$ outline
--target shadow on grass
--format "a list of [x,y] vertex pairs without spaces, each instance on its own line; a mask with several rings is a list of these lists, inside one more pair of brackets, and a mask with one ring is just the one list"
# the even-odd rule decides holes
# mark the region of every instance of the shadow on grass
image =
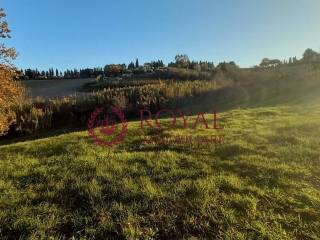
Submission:
[[56,129],[48,130],[39,132],[35,134],[26,135],[14,136],[8,137],[4,136],[0,137],[0,146],[5,145],[13,144],[15,143],[29,141],[47,138],[59,136],[64,134],[73,133],[71,132],[86,131],[88,127],[76,128],[68,127],[70,128]]

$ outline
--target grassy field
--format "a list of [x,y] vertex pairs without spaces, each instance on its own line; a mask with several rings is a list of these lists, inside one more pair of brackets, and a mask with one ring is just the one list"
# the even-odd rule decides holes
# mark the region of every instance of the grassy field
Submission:
[[318,94],[306,97],[305,102],[293,102],[280,105],[229,110],[219,114],[219,124],[226,126],[224,130],[167,128],[157,134],[162,138],[183,135],[203,136],[224,135],[224,143],[216,147],[176,145],[158,145],[142,144],[144,137],[156,135],[153,131],[139,129],[140,122],[130,122],[127,139],[118,147],[111,149],[94,145],[87,135],[86,131],[59,135],[54,137],[9,144],[0,147],[0,239],[68,239],[73,237],[77,239],[319,239],[320,233],[320,107]]

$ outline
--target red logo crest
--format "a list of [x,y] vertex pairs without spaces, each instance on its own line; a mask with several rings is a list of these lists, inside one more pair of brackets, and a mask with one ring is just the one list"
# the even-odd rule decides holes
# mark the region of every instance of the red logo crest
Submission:
[[[117,126],[116,124],[110,122],[108,115],[102,120],[99,121],[99,117],[105,112],[105,108],[97,108],[91,115],[88,121],[88,132],[90,137],[94,142],[96,144],[101,146],[105,146],[112,147],[120,144],[124,139],[126,135],[128,124],[123,113],[119,108],[111,107],[112,112],[120,122]],[[103,138],[103,136],[112,138],[107,140]],[[121,125],[121,130],[117,131],[119,125]]]

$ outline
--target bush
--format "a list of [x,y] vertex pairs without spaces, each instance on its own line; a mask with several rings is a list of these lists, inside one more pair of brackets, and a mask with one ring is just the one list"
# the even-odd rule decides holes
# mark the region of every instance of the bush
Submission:
[[14,69],[4,65],[0,65],[0,80],[1,84],[0,85],[0,136],[6,134],[9,129],[9,127],[15,120],[15,115],[12,108],[17,105],[22,101],[24,93],[23,87],[17,82],[13,80],[15,73]]
[[155,75],[157,78],[168,79],[188,80],[208,80],[212,79],[213,75],[213,72],[205,71],[198,71],[190,69],[178,68],[173,67],[169,67],[165,69],[161,69],[156,72]]
[[70,127],[80,127],[86,126],[87,120],[93,111],[98,107],[106,107],[115,106],[122,109],[128,117],[138,117],[139,109],[147,108],[152,111],[156,111],[173,103],[177,100],[187,97],[192,97],[211,90],[215,88],[215,83],[210,81],[193,81],[166,83],[160,81],[156,84],[152,84],[140,86],[134,86],[119,88],[110,88],[84,96],[45,100],[41,98],[34,99],[32,103],[30,100],[15,108],[16,122],[11,125],[11,134],[30,134],[38,132],[42,130],[46,130]]
[[103,79],[103,75],[98,75],[96,78],[96,82],[99,83],[103,82],[104,78]]

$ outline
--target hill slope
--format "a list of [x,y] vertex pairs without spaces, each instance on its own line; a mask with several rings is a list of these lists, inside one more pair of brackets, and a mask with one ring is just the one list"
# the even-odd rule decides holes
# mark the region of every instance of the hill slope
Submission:
[[[320,109],[318,94],[312,94],[302,105],[292,102],[273,107],[253,107],[245,109],[228,110],[218,115],[220,124],[225,126],[225,130],[200,129],[196,130],[167,128],[156,135],[154,131],[139,129],[139,122],[130,122],[127,139],[117,148],[112,150],[94,145],[87,136],[87,132],[77,132],[44,139],[6,145],[0,147],[0,230],[0,236],[5,239],[21,236],[34,239],[68,237],[84,238],[149,239],[192,238],[190,237],[226,239],[315,239],[320,236],[320,152]],[[146,136],[172,137],[177,135],[210,136],[214,134],[224,135],[224,143],[214,148],[170,144],[166,145],[141,144]]]

